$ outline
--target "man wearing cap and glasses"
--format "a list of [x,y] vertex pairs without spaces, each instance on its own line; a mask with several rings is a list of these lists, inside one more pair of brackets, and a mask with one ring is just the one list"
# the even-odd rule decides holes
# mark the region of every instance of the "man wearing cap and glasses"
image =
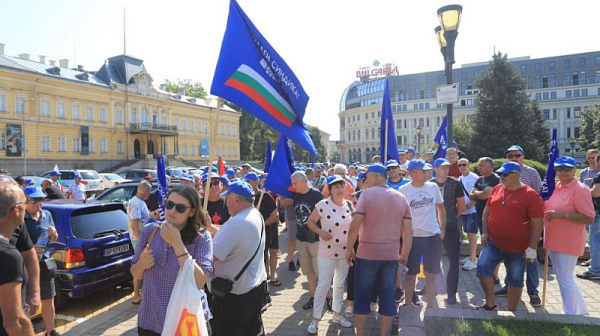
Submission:
[[64,194],[64,190],[62,185],[60,182],[60,177],[62,174],[58,171],[51,171],[50,173],[50,177],[54,186],[60,189],[63,194]]
[[486,298],[485,304],[477,308],[488,311],[497,310],[493,289],[494,284],[493,271],[503,259],[507,270],[506,282],[508,286],[508,310],[515,311],[521,296],[526,264],[535,262],[537,258],[537,249],[541,234],[544,214],[542,200],[535,190],[521,182],[521,166],[515,162],[506,162],[497,170],[503,182],[492,190],[483,213],[483,231],[481,241],[484,247],[480,255],[477,266],[477,275],[480,279]]
[[408,179],[404,179],[405,172],[400,170],[399,163],[395,160],[391,159],[386,162],[386,167],[388,174],[387,186],[397,190],[403,185],[410,182]]
[[74,177],[74,183],[70,185],[68,190],[67,193],[67,198],[76,200],[80,201],[84,201],[87,197],[86,195],[85,186],[81,181],[82,178],[79,172],[75,172]]
[[470,171],[470,164],[469,160],[465,158],[458,159],[458,166],[462,176],[458,179],[464,192],[465,198],[466,209],[460,216],[464,232],[468,234],[470,249],[470,255],[461,261],[462,269],[467,271],[474,270],[476,266],[477,236],[478,228],[477,223],[476,202],[470,199],[469,195],[479,177],[478,175]]
[[587,186],[591,188],[592,186],[593,179],[598,172],[600,172],[600,167],[597,163],[597,158],[600,152],[598,149],[591,149],[586,152],[586,159],[589,165],[589,166],[581,171],[579,176],[579,180]]

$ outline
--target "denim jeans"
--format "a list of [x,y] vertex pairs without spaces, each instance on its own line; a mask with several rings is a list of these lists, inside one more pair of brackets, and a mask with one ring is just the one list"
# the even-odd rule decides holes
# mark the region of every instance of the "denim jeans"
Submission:
[[591,264],[588,269],[589,272],[600,276],[600,214],[597,213],[594,221],[589,230],[589,241],[588,241],[590,249]]
[[394,293],[396,286],[398,264],[398,260],[390,261],[374,261],[356,258],[355,263],[355,301],[354,310],[355,314],[368,315],[370,311],[370,303],[376,288],[379,296],[379,315],[393,317],[396,313],[396,305],[394,299]]
[[517,288],[523,288],[524,273],[526,266],[526,262],[523,258],[523,254],[519,253],[506,252],[499,249],[489,239],[487,244],[482,250],[477,265],[477,276],[482,277],[491,278],[494,270],[497,265],[504,260],[507,274],[505,281],[507,285]]

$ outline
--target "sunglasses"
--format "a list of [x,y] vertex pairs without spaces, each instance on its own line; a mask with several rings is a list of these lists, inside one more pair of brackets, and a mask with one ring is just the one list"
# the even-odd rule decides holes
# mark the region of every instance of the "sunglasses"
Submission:
[[458,164],[458,167],[464,167],[468,166],[468,164]]
[[556,172],[568,172],[572,171],[573,168],[572,167],[560,166],[559,167],[555,167]]
[[220,181],[218,180],[214,180],[216,181],[211,181],[210,186],[211,187],[218,186],[220,185]]
[[26,204],[30,204],[28,203],[34,204],[41,203],[45,201],[45,199],[43,198],[32,198],[28,199],[25,203]]
[[175,206],[175,209],[178,213],[183,214],[188,208],[192,208],[192,206],[187,206],[184,204],[179,203],[175,203],[171,201],[167,201],[165,205],[166,209],[169,210],[173,209]]
[[521,154],[508,154],[507,157],[508,159],[515,158],[519,158],[523,155]]
[[499,176],[503,177],[507,177],[515,172],[510,172],[508,173],[499,173]]
[[404,173],[400,173],[399,176],[404,177],[407,175]]

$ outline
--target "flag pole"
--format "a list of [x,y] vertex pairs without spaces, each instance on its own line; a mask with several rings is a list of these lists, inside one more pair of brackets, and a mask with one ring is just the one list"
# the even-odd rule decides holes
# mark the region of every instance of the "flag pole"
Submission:
[[263,187],[261,190],[260,188],[261,194],[261,195],[258,202],[256,206],[256,209],[259,210],[265,193],[266,191]]
[[386,117],[385,124],[385,141],[384,157],[382,158],[381,159],[382,164],[385,164],[386,160],[387,162],[388,140],[388,125],[389,121]]
[[216,149],[216,142],[219,118],[221,106],[221,98],[217,96],[217,104],[215,120],[211,136],[211,141],[209,144],[209,157],[207,167],[207,177],[206,182],[204,186],[204,196],[203,211],[205,212],[207,211],[209,194],[210,192],[210,188],[212,169],[212,163],[214,159],[216,152],[215,147]]
[[542,313],[546,313],[546,307],[545,309],[546,301],[547,286],[548,278],[548,251],[549,250],[545,249],[544,266],[544,282],[543,286],[542,305]]

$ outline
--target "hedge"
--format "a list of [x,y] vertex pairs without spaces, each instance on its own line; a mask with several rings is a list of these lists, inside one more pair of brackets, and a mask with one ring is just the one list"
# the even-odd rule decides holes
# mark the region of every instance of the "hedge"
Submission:
[[[524,162],[525,165],[536,169],[539,174],[541,179],[543,180],[546,174],[547,170],[547,166],[537,161],[525,159]],[[503,163],[508,160],[505,158],[501,158],[497,159],[493,159],[494,172],[501,167]],[[475,162],[470,165],[470,171],[476,174],[480,175],[477,165],[478,165],[478,162]]]

